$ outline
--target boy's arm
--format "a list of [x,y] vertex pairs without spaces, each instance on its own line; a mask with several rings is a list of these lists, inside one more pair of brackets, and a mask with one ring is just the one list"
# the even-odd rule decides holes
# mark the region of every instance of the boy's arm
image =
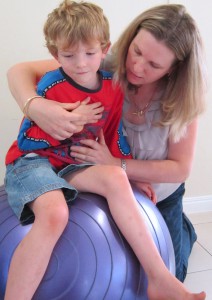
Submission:
[[25,118],[24,118],[20,127],[20,128],[17,140],[19,149],[23,151],[33,151],[47,148],[52,146],[56,146],[60,144],[60,142],[54,139],[40,128],[33,122]]

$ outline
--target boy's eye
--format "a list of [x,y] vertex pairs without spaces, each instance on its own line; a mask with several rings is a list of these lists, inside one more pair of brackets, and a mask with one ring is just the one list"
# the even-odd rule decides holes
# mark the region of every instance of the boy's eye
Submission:
[[74,54],[70,54],[69,52],[69,54],[63,53],[61,53],[61,57],[62,56],[65,58],[69,58],[74,56]]

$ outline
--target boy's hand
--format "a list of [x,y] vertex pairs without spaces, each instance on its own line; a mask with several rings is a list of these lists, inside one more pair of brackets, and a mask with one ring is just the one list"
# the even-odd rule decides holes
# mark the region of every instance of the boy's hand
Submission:
[[[103,113],[104,108],[101,103],[102,102],[93,103],[89,104],[90,100],[90,97],[88,97],[80,103],[80,105],[76,108],[72,110],[73,113],[88,117],[87,118],[87,123],[94,123],[98,121],[102,116],[102,111]],[[81,131],[83,127],[84,123],[83,125],[80,121],[76,121],[74,124],[76,125],[79,131]]]
[[[63,103],[52,100],[44,101],[40,98],[37,98],[36,101],[32,101],[29,107],[28,112],[31,119],[37,124],[39,124],[39,127],[54,138],[58,140],[63,140],[71,137],[75,133],[81,131],[85,124],[95,122],[102,117],[101,113],[104,109],[100,103],[91,104],[89,105],[90,98],[87,98],[81,102],[79,101],[72,103]],[[78,109],[78,113],[76,109],[80,106],[82,107]]]

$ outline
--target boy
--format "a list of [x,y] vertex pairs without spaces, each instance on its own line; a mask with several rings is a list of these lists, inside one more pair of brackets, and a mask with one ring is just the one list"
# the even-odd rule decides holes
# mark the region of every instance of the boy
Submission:
[[[117,129],[121,115],[123,100],[121,89],[113,84],[111,74],[107,72],[99,71],[100,63],[105,56],[110,45],[108,20],[104,16],[101,8],[90,3],[78,3],[71,1],[65,1],[49,15],[44,27],[44,31],[47,47],[52,55],[60,62],[61,68],[48,73],[42,78],[37,87],[37,91],[40,96],[48,99],[60,101],[64,103],[76,102],[80,103],[74,112],[84,115],[89,115],[93,122],[79,127],[78,132],[68,139],[60,141],[54,139],[43,131],[33,122],[28,117],[28,109],[31,101],[36,101],[37,96],[31,98],[25,103],[24,112],[26,117],[22,122],[17,140],[13,144],[7,154],[6,161],[7,166],[6,187],[10,204],[20,220],[24,224],[34,221],[31,232],[22,242],[14,255],[9,274],[6,298],[11,299],[16,295],[17,299],[27,298],[31,299],[38,285],[44,274],[50,256],[55,244],[62,233],[68,221],[68,209],[66,203],[76,198],[77,190],[86,191],[84,184],[88,187],[87,191],[95,192],[106,196],[106,192],[96,188],[102,167],[93,166],[94,170],[90,174],[81,177],[87,165],[80,164],[70,156],[70,146],[79,142],[83,138],[98,138],[99,132],[102,127],[108,137],[107,141],[110,145],[110,137]],[[116,172],[116,168],[107,168],[103,167],[107,170],[105,177],[111,191],[110,177],[112,169]],[[15,178],[11,174],[21,174],[21,178]],[[29,268],[33,261],[36,268]],[[13,287],[11,278],[16,278]],[[67,183],[72,181],[73,176],[74,186]],[[102,188],[109,191],[103,183]],[[124,173],[124,180],[129,183]],[[103,114],[100,104],[104,106]],[[23,258],[24,256],[24,264],[20,265]],[[62,178],[67,174],[66,180]],[[88,178],[93,178],[92,183]],[[15,270],[19,270],[18,276]],[[25,169],[24,173],[19,171]]]

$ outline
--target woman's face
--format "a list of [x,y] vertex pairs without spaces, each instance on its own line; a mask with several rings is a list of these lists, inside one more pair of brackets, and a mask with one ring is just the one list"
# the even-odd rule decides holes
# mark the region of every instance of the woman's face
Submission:
[[171,72],[171,68],[176,58],[173,52],[161,41],[156,40],[154,36],[151,33],[144,29],[141,29],[131,43],[128,52],[126,62],[126,75],[129,82],[134,85],[140,85],[147,84],[155,82],[160,79],[165,75]]

